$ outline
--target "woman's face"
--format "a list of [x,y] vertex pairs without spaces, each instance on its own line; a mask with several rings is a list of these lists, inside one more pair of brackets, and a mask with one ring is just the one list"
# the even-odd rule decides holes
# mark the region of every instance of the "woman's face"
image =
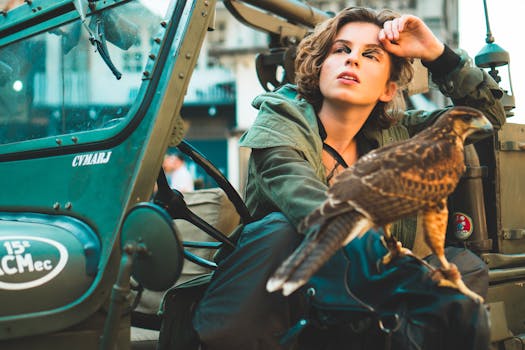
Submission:
[[396,88],[395,83],[389,81],[391,60],[388,54],[382,47],[378,38],[380,28],[375,24],[363,22],[352,22],[343,26],[337,34],[321,67],[319,85],[323,98],[323,106],[328,103],[339,107],[370,107],[370,111],[378,101],[388,102],[393,98]]

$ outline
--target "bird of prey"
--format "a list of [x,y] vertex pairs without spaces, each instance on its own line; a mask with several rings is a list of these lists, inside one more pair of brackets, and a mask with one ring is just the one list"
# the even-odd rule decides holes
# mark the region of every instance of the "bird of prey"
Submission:
[[422,214],[425,241],[440,261],[443,277],[439,285],[454,287],[474,299],[482,301],[481,297],[466,287],[456,266],[448,262],[444,254],[444,246],[448,216],[447,197],[452,193],[465,170],[463,141],[473,133],[492,133],[492,125],[480,111],[469,107],[453,107],[442,114],[433,124],[410,139],[388,145],[370,152],[339,174],[327,191],[328,199],[302,221],[299,230],[303,232],[309,231],[302,243],[281,265],[268,280],[266,287],[269,292],[281,289],[284,295],[288,295],[306,283],[313,274],[340,248],[373,227],[384,227],[386,244],[389,252],[382,261],[387,263],[394,257],[407,252],[390,234],[388,228],[390,224],[402,218],[418,213]]

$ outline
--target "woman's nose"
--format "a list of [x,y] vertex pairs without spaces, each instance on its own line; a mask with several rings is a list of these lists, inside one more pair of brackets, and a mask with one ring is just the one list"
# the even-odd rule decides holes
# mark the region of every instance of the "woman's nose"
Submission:
[[346,58],[345,65],[353,65],[358,66],[359,64],[359,57],[354,50],[353,52],[349,53]]

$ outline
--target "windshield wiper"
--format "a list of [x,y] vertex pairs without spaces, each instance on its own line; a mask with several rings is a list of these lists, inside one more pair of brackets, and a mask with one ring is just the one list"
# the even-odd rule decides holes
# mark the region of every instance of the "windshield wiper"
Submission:
[[104,22],[99,14],[92,15],[92,19],[89,25],[86,22],[86,16],[85,14],[92,0],[84,0],[85,4],[83,8],[82,0],[75,0],[74,3],[76,9],[80,16],[81,21],[89,34],[89,40],[92,45],[95,46],[96,50],[118,81],[122,77],[122,73],[116,68],[112,61],[106,44],[105,27]]
[[120,72],[115,66],[112,61],[108,50],[106,42],[105,29],[105,23],[99,15],[95,15],[90,25],[93,25],[95,28],[90,34],[89,40],[93,46],[95,46],[100,55],[109,68],[115,76],[118,81],[122,75]]

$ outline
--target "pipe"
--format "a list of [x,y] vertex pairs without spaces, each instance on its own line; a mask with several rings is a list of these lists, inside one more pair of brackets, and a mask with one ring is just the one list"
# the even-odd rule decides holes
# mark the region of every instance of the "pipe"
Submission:
[[295,23],[299,23],[306,26],[313,27],[319,23],[331,17],[329,14],[316,8],[296,0],[243,0],[241,1],[259,8],[268,11]]

